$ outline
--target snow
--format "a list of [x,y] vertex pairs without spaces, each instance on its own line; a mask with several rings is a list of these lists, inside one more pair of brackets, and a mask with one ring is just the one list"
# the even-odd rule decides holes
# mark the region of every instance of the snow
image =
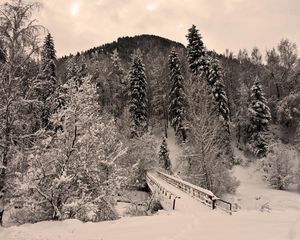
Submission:
[[169,152],[170,153],[169,155],[171,162],[173,172],[175,173],[179,166],[180,162],[180,158],[182,155],[182,150],[178,144],[177,143],[176,137],[173,128],[169,127],[168,130],[168,138],[166,139],[167,141]]
[[[7,228],[0,228],[0,239],[9,240],[60,240],[131,240],[139,239],[148,240],[182,240],[186,239],[191,240],[207,239],[214,240],[251,240],[255,239],[272,240],[300,240],[300,194],[275,190],[269,188],[266,183],[260,180],[257,172],[255,166],[247,167],[236,167],[233,172],[240,180],[241,184],[237,191],[236,199],[242,208],[231,216],[223,212],[211,209],[192,198],[187,194],[170,185],[162,180],[158,180],[162,185],[182,198],[176,200],[176,207],[175,211],[161,211],[157,214],[153,216],[122,218],[116,221],[111,221],[96,223],[85,223],[75,220],[68,220],[61,222],[44,222],[33,224],[29,224]],[[271,212],[262,212],[259,210],[260,204],[269,201],[271,208]],[[258,201],[255,199],[261,197]],[[262,199],[261,203],[258,202]]]
[[229,201],[237,203],[241,208],[243,210],[261,210],[261,207],[266,204],[271,208],[271,211],[284,211],[288,209],[296,211],[300,216],[300,194],[295,192],[275,190],[270,187],[267,182],[263,181],[262,177],[258,169],[257,164],[251,163],[249,167],[244,167],[238,166],[233,169],[233,173],[237,178],[240,182],[240,186],[239,186],[235,195],[226,197]]

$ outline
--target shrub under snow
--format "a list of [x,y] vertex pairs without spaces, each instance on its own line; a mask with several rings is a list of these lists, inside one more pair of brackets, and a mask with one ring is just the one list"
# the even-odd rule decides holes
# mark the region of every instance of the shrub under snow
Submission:
[[282,144],[276,144],[271,147],[268,155],[263,161],[263,167],[264,175],[266,179],[272,187],[276,189],[283,190],[288,189],[289,185],[293,182],[294,174],[293,169],[295,166],[295,160],[297,160],[297,154],[295,150],[290,147],[286,146]]

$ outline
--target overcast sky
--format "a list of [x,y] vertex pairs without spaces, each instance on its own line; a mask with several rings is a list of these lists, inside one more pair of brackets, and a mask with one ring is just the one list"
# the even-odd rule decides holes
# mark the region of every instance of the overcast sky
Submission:
[[250,49],[254,46],[258,46],[262,52],[276,45],[283,38],[287,38],[296,43],[300,48],[300,0],[41,0],[43,6],[38,15],[39,22],[48,28],[54,37],[58,56],[83,50],[106,43],[111,42],[121,36],[131,36],[139,34],[153,34],[168,38],[186,44],[185,36],[189,27],[193,24],[197,26],[207,47],[222,53],[228,48],[235,53],[241,48],[246,48]]

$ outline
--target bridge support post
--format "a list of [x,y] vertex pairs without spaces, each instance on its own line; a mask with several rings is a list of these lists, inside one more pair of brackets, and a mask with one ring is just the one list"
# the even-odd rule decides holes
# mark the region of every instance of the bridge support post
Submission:
[[214,210],[216,207],[216,199],[212,199],[212,209]]
[[172,209],[175,210],[175,208],[176,196],[173,201],[173,205]]

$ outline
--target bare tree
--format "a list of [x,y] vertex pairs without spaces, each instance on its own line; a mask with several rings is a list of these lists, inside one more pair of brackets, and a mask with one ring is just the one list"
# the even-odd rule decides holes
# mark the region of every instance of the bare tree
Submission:
[[29,103],[28,96],[24,95],[22,89],[22,83],[26,80],[22,72],[27,65],[39,50],[39,35],[42,27],[36,24],[36,21],[32,17],[32,13],[41,6],[37,3],[27,3],[22,0],[12,0],[0,6],[0,26],[1,52],[5,54],[5,61],[0,66],[0,156],[0,225],[4,222],[2,221],[5,205],[5,197],[9,187],[7,180],[7,176],[11,166],[17,150],[27,137],[28,132],[25,131],[28,125],[28,119],[25,119],[24,112]]
[[227,167],[228,165],[228,158],[224,149],[224,144],[226,137],[223,133],[223,128],[222,124],[216,116],[217,107],[211,105],[211,100],[212,96],[208,93],[208,87],[206,83],[193,82],[188,88],[188,92],[190,96],[188,113],[189,116],[187,128],[189,129],[189,141],[185,146],[185,166],[183,170],[187,179],[195,184],[208,189],[212,191],[216,194],[221,194],[234,191],[238,183],[230,177]]
[[273,83],[275,87],[277,98],[279,100],[288,95],[293,89],[296,84],[291,81],[297,81],[297,78],[292,78],[295,74],[295,70],[297,63],[297,47],[295,43],[291,42],[287,39],[282,39],[280,43],[279,43],[277,47],[278,52],[274,49],[267,51],[267,63],[266,67],[268,71],[270,79]]

